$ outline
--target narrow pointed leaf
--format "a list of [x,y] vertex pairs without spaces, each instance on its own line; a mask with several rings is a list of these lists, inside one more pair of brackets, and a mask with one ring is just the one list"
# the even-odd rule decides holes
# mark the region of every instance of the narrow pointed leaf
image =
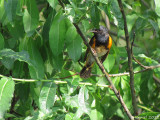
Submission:
[[70,42],[70,46],[69,44],[67,48],[68,52],[68,53],[70,57],[73,61],[78,61],[81,55],[82,49],[82,44],[81,46],[82,42],[81,38],[78,34],[75,39],[73,39],[71,43]]
[[28,45],[28,50],[30,57],[31,61],[32,59],[32,64],[34,65],[30,66],[29,65],[30,74],[32,79],[43,79],[44,77],[44,65],[42,57],[38,49],[36,44],[34,43],[32,39],[30,39]]
[[23,22],[25,31],[29,37],[30,36],[34,33],[34,32],[38,25],[39,19],[39,14],[37,6],[35,0],[27,0],[27,6],[26,4],[27,9],[25,9],[23,18]]
[[9,1],[4,1],[5,12],[6,12],[8,20],[11,22],[13,21],[16,15],[16,10],[18,2],[18,0],[7,0]]
[[4,115],[9,108],[11,104],[11,100],[13,96],[14,90],[14,85],[15,87],[14,81],[10,80],[7,78],[2,78],[0,81],[0,119],[3,119]]
[[44,25],[43,29],[42,36],[45,41],[48,41],[49,39],[49,31],[53,20],[56,13],[56,12],[54,9],[49,15]]
[[64,45],[65,34],[66,30],[65,25],[65,20],[62,16],[60,11],[56,16],[55,16],[50,29],[49,36],[49,41],[50,47],[54,56],[58,56],[58,55],[62,54],[62,52]]
[[4,22],[2,21],[6,18],[5,14],[4,1],[5,0],[1,0],[0,3],[0,12],[1,10],[0,15],[0,21]]
[[99,10],[96,5],[93,5],[91,8],[91,19],[95,28],[99,28],[100,17],[100,13]]
[[[121,12],[120,11],[117,0],[112,0],[111,3],[111,10],[113,13],[116,19],[115,18],[114,22],[117,26],[117,20],[118,22],[118,27],[121,29],[125,28],[124,27],[124,23]],[[115,20],[116,20],[116,21],[115,22]]]
[[52,82],[47,82],[49,83],[45,83],[42,88],[39,99],[40,110],[45,113],[49,113],[51,109],[51,107],[53,107],[55,101],[56,89],[56,85]]

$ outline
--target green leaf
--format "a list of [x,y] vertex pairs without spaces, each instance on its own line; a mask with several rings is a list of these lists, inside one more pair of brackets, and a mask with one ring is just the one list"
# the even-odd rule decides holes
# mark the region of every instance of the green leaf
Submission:
[[1,33],[0,34],[0,50],[4,48],[4,39]]
[[97,109],[93,109],[92,111],[91,109],[91,113],[90,116],[91,120],[95,120],[93,119],[98,120],[103,120],[103,114],[99,111]]
[[72,42],[73,43],[69,43],[71,44],[67,46],[67,50],[69,55],[72,60],[76,62],[77,61],[78,61],[81,55],[82,50],[82,46],[81,43],[82,45],[82,40],[80,36],[78,34],[76,37]]
[[20,16],[23,16],[23,12],[22,8],[25,6],[23,6],[24,4],[24,0],[19,0],[21,1],[18,1],[17,7],[16,14]]
[[17,78],[22,78],[22,77],[25,73],[27,71],[23,71],[23,69],[27,69],[25,68],[29,66],[25,66],[23,62],[15,61],[14,66],[12,72],[12,76],[16,77]]
[[85,113],[89,114],[90,110],[89,106],[87,102],[87,101],[89,98],[89,96],[87,88],[85,86],[81,87],[81,88],[78,95],[78,110],[77,110],[73,119],[78,119],[83,115],[81,114]]
[[159,29],[158,24],[154,21],[150,19],[148,20],[155,30],[156,32],[156,37],[159,37],[159,33],[158,35]]
[[104,11],[108,17],[110,21],[111,18],[112,20],[111,16],[111,12],[110,7],[111,9],[110,4],[106,5],[103,4],[98,6],[99,9]]
[[32,39],[31,38],[28,42],[27,48],[30,56],[31,61],[32,59],[32,65],[33,63],[32,67],[31,65],[29,66],[30,74],[32,79],[43,79],[44,77],[44,65],[42,57],[38,49],[36,44],[34,43]]
[[58,114],[56,118],[53,120],[64,120],[65,118],[65,114]]
[[160,18],[158,18],[158,25],[160,29]]
[[92,109],[89,115],[91,120],[95,120],[93,119],[98,120],[103,120],[103,112],[99,99],[95,97],[95,98],[92,103],[91,108],[92,106]]
[[128,80],[129,82],[129,78],[130,77],[125,76],[121,77],[120,81],[121,80],[120,82],[121,84],[122,93],[120,94],[123,94],[123,99],[128,108],[132,108],[132,98],[131,100],[132,96],[131,98],[130,86]]
[[61,71],[59,70],[61,70],[64,63],[63,56],[63,54],[60,54],[60,55],[53,57],[53,63],[54,69]]
[[14,89],[14,85],[15,87],[14,81],[10,80],[7,78],[2,78],[0,81],[0,119],[3,119],[5,112],[9,109],[12,97],[13,97]]
[[50,5],[54,10],[57,4],[58,4],[58,0],[47,0]]
[[33,99],[37,106],[39,106],[39,98],[40,94],[41,84],[40,82],[35,82],[37,83],[30,83],[30,92]]
[[119,109],[121,105],[117,102],[116,98],[114,98],[112,94],[106,94],[103,99],[102,98],[101,104],[104,109],[104,111],[103,109],[104,113],[103,116],[104,114],[107,118],[111,118],[116,112],[117,110],[118,112],[118,107]]
[[3,57],[3,59],[1,61],[4,66],[9,70],[11,70],[13,67],[15,60],[13,58]]
[[[135,89],[136,93],[139,93],[140,92],[140,88],[141,78],[141,74],[134,74],[135,83],[134,87],[135,85]],[[141,67],[138,67],[134,68],[134,71],[140,71],[141,69]]]
[[116,24],[117,26],[117,20],[118,22],[118,28],[123,29],[124,29],[124,23],[121,12],[120,11],[119,6],[117,0],[112,0],[111,3],[111,10],[113,13],[116,19],[114,19],[115,26]]
[[48,41],[49,39],[49,31],[53,20],[56,13],[56,12],[54,9],[49,15],[43,27],[43,29],[42,36],[45,41]]
[[64,42],[66,31],[65,24],[65,20],[61,14],[61,12],[60,12],[55,16],[50,29],[49,36],[49,41],[50,47],[52,51],[52,52],[55,57],[61,54],[62,54],[62,50],[64,49]]
[[160,16],[160,0],[154,0],[155,2],[155,10],[158,16]]
[[[72,25],[74,24],[71,24],[66,33],[66,39],[65,37],[66,40],[65,41],[67,45],[68,45],[72,44],[75,39],[76,39],[77,33],[76,28]],[[71,33],[72,33],[72,34],[71,35]]]
[[1,0],[0,3],[0,12],[1,10],[0,15],[0,21],[2,21],[2,24],[5,18],[6,18],[4,5],[4,0]]
[[27,0],[27,4],[25,5],[27,5],[27,9],[25,9],[23,19],[24,29],[28,36],[30,36],[34,33],[36,28],[37,28],[39,20],[39,14],[37,6],[35,0]]
[[43,120],[45,116],[45,114],[40,111],[35,111],[33,114],[33,116],[29,116],[24,119],[25,120]]
[[15,118],[17,117],[13,114],[7,113],[5,113],[5,119],[10,118]]
[[141,7],[141,5],[140,1],[136,1],[132,3],[134,4],[133,5],[136,7]]
[[115,63],[115,58],[113,54],[111,55],[109,54],[104,63],[104,65],[108,72],[110,72],[112,69]]
[[55,84],[52,82],[47,82],[49,83],[45,83],[42,88],[41,91],[39,99],[40,110],[44,113],[48,113],[51,112],[51,107],[53,107],[55,101],[56,89],[57,88]]
[[72,113],[67,113],[65,116],[65,120],[73,120],[73,118],[74,114]]
[[71,108],[76,107],[78,107],[78,95],[73,96],[65,95],[64,98],[65,96],[65,101],[66,105],[70,106]]
[[137,17],[136,23],[136,27],[137,31],[140,30],[144,29],[144,28],[146,24],[146,19],[145,19],[141,17],[139,17],[138,19]]
[[[151,90],[153,90],[153,83],[151,86],[151,84],[153,80],[152,81],[153,77],[153,71],[147,71],[144,73],[142,73],[141,79],[140,90],[139,94],[142,101],[145,105],[147,105],[149,101],[149,92],[150,94]],[[148,94],[146,94],[147,92]]]
[[[29,88],[30,84],[31,83],[24,83],[26,84],[20,83],[17,85],[16,86],[16,91],[17,89],[16,94],[17,92],[18,96],[22,103],[26,103],[30,102],[31,98],[29,97],[30,87]],[[30,107],[28,106],[26,104],[22,106],[23,110],[23,111],[28,109]]]
[[[11,38],[15,43],[15,41],[20,40],[24,37],[24,32],[25,34],[23,24],[21,22],[23,21],[16,21],[15,20],[14,25],[8,24],[7,27],[10,33],[10,35],[13,37]],[[11,40],[8,42],[12,42],[13,43]],[[13,40],[14,37],[15,40]]]
[[3,57],[10,58],[14,60],[17,60],[25,62],[29,64],[30,65],[32,65],[32,63],[29,57],[29,56],[28,52],[24,51],[18,52],[14,52],[13,50],[9,49],[4,49],[0,51],[0,58],[1,56],[3,60]]
[[11,22],[15,19],[16,14],[16,10],[18,2],[18,0],[10,0],[6,1],[6,0],[4,2],[5,11],[7,15],[8,20]]
[[100,16],[100,14],[99,10],[96,5],[92,5],[90,12],[92,13],[90,13],[91,15],[91,19],[93,24],[95,28],[99,28]]

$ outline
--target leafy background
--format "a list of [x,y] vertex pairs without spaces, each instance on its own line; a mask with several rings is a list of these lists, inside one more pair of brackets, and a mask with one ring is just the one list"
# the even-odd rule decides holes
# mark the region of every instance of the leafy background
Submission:
[[[60,3],[59,0],[0,0],[0,78],[0,119],[15,120],[73,120],[127,120],[128,118],[120,103],[113,92],[108,86],[107,80],[103,77],[101,72],[97,65],[94,66],[92,73],[99,76],[93,76],[88,79],[82,79],[74,73],[79,73],[84,63],[83,59],[86,48],[73,23],[78,24],[80,28],[88,40],[94,35],[88,31],[94,28],[99,28],[99,24],[105,26],[110,30],[110,34],[113,39],[113,44],[108,58],[105,60],[104,65],[109,74],[117,74],[129,71],[126,47],[126,43],[124,37],[124,24],[117,0],[62,0]],[[126,14],[128,28],[130,37],[130,41],[132,41],[135,33],[135,39],[133,49],[134,56],[144,65],[149,66],[158,65],[160,61],[160,13],[160,0],[128,0],[123,2],[124,10]],[[135,89],[139,111],[139,118],[146,119],[160,118],[160,68],[148,70],[134,75]],[[129,110],[133,113],[132,99],[130,89],[129,76],[123,76],[111,77],[114,84],[119,91],[123,99]],[[133,62],[134,72],[144,70],[134,60]],[[64,9],[60,4],[61,2],[64,6]]]

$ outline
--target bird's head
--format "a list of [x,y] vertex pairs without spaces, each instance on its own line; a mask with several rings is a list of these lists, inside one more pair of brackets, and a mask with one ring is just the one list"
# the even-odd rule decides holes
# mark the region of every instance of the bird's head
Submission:
[[108,34],[108,29],[103,26],[99,26],[101,27],[98,29],[91,30],[91,32],[92,32],[96,35],[101,35],[102,36]]

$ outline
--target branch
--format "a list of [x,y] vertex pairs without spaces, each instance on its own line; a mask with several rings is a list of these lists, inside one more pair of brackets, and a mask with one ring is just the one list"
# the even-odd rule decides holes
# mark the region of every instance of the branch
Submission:
[[134,115],[138,115],[138,109],[137,105],[135,92],[134,87],[134,75],[132,63],[131,47],[131,45],[129,39],[129,35],[127,26],[127,22],[123,7],[122,2],[121,0],[118,0],[118,2],[120,9],[121,12],[124,20],[124,26],[125,36],[127,47],[128,61],[129,70],[130,76],[130,83],[131,91],[132,99],[132,103],[134,111]]
[[[152,70],[160,67],[160,63],[159,65],[151,66],[147,69],[145,69],[138,71],[132,72],[135,74],[141,73],[147,71],[148,70]],[[127,76],[131,74],[129,72],[125,72],[123,73],[113,74],[109,74],[109,77],[116,77]],[[104,75],[91,74],[91,76],[104,77]],[[157,78],[158,81],[156,82],[160,83],[160,80]]]
[[[67,84],[67,81],[60,81],[58,80],[63,79],[76,75],[80,74],[79,73],[75,73],[75,74],[65,77],[61,78],[56,78],[45,80],[28,79],[24,79],[14,78],[12,76],[12,80],[20,82],[35,82],[39,81],[44,82],[54,82],[56,84]],[[129,74],[129,72],[124,72],[126,73],[111,74],[108,75],[111,77],[115,77],[128,76]],[[135,71],[134,74],[136,74],[147,71],[147,70],[151,70],[157,68],[159,68],[160,66],[160,65],[155,65],[157,66],[151,66],[151,68],[149,69],[144,69],[139,71]],[[93,86],[95,85],[90,83],[84,82],[79,82],[79,85],[82,85]],[[101,87],[109,87],[109,85],[97,84],[96,85],[96,86]],[[104,75],[91,74],[91,76],[104,77]],[[7,77],[8,79],[8,76],[5,76],[0,74],[0,78]],[[156,80],[156,81],[160,83],[160,80],[157,78],[153,76]]]
[[77,31],[83,40],[83,41],[87,47],[88,47],[96,62],[99,67],[106,78],[110,84],[112,89],[114,92],[116,96],[119,100],[124,109],[124,110],[129,118],[130,120],[134,120],[134,118],[131,114],[124,102],[121,96],[115,87],[110,78],[108,74],[105,70],[103,64],[101,63],[96,55],[92,50],[92,49],[89,44],[85,38],[83,34],[78,26],[79,25],[77,25],[74,23],[73,23],[77,30]]
[[[150,70],[160,67],[160,63],[159,65],[151,66],[146,66],[144,65],[135,58],[133,52],[133,46],[135,38],[135,33],[134,31],[133,38],[131,49],[132,56],[134,61],[138,63],[140,66],[144,68],[144,70]],[[158,83],[160,84],[160,80],[154,75],[153,74],[153,79]]]
[[[46,80],[42,80],[30,79],[25,79],[13,78],[12,76],[12,80],[20,82],[39,82],[37,81],[46,82],[54,82],[56,84],[66,84],[69,82],[65,81],[61,81],[50,79]],[[94,86],[94,84],[90,83],[83,82],[79,82],[79,85]],[[95,84],[95,86],[102,87],[111,87],[109,85],[97,84]],[[1,78],[5,77],[10,78],[6,76],[0,74],[0,75]],[[60,78],[55,78],[58,79]]]

